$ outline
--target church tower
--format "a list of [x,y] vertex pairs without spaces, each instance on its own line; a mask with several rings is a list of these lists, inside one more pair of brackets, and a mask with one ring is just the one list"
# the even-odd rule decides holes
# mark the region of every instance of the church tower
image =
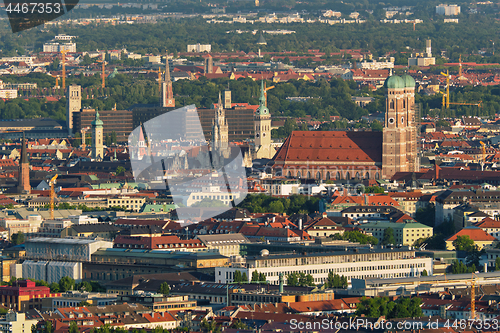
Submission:
[[270,159],[274,157],[275,151],[271,144],[271,118],[269,110],[266,106],[266,100],[264,87],[264,83],[265,82],[261,81],[261,95],[259,99],[259,104],[260,104],[255,113],[254,120],[254,143],[255,149],[254,153],[255,159]]
[[228,126],[227,121],[225,117],[225,112],[222,101],[220,91],[219,93],[219,98],[216,110],[215,111],[215,117],[212,123],[212,142],[214,149],[220,151],[224,157],[229,158],[228,149]]
[[18,187],[18,192],[23,193],[29,193],[31,190],[29,175],[29,162],[27,156],[27,152],[26,141],[24,132],[23,132],[21,152],[21,156],[19,164]]
[[103,122],[99,118],[99,113],[97,109],[96,111],[95,120],[91,123],[92,127],[92,147],[91,151],[93,159],[97,160],[101,160],[104,158],[103,139]]
[[160,103],[161,101],[161,107],[175,107],[175,100],[173,94],[172,83],[170,75],[169,62],[168,58],[168,54],[167,53],[166,60],[166,66],[163,80],[162,85]]
[[388,78],[384,84],[387,89],[385,121],[383,132],[382,155],[382,175],[384,179],[390,179],[396,172],[408,172],[419,171],[419,167],[417,149],[417,134],[416,121],[414,109],[414,102],[415,82],[413,78],[408,75],[401,77],[395,75]]

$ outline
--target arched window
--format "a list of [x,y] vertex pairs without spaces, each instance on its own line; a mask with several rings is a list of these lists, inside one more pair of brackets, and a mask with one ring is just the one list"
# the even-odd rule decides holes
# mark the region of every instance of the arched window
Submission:
[[341,174],[342,173],[338,172],[336,174],[336,180],[341,180],[342,179]]
[[299,170],[297,173],[297,177],[296,175],[297,178],[301,178],[301,173]]
[[292,176],[291,171],[288,171],[287,176],[287,178],[292,178]]
[[365,179],[369,179],[370,177],[369,172],[366,172],[365,177]]
[[403,108],[406,108],[406,102],[403,98]]
[[307,172],[307,176],[306,179],[311,179],[312,177],[311,176],[311,172]]
[[389,107],[390,109],[394,109],[394,100],[391,100],[389,104],[390,106]]
[[360,179],[360,175],[358,171],[355,176],[355,179],[359,180]]
[[351,179],[351,176],[349,172],[347,172],[346,175],[345,179],[346,177],[346,181],[347,180]]
[[377,179],[378,181],[379,177],[379,173],[377,172],[375,175],[375,179]]
[[316,179],[321,180],[322,179],[321,174],[319,171],[316,173]]
[[326,180],[330,180],[330,176],[331,178],[330,173],[331,172],[327,172],[326,176]]

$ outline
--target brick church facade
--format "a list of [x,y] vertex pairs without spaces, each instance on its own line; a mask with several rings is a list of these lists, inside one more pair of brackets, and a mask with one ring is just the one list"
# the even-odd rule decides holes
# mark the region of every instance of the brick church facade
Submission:
[[420,168],[417,139],[418,131],[414,105],[415,83],[414,79],[408,75],[389,77],[384,84],[387,89],[384,127],[382,132],[360,131],[294,131],[285,141],[273,158],[273,170],[276,175],[282,175],[286,177],[327,180],[374,179],[389,179],[397,172],[418,172]]

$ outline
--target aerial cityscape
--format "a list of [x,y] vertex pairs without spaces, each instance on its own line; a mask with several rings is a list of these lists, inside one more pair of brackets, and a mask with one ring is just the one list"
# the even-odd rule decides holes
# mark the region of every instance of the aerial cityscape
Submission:
[[165,332],[238,333],[307,332],[500,332],[500,56],[494,45],[500,45],[500,2],[373,1],[217,0],[131,0],[125,3],[100,0],[94,2],[26,3],[3,2],[0,14],[0,333],[161,333]]

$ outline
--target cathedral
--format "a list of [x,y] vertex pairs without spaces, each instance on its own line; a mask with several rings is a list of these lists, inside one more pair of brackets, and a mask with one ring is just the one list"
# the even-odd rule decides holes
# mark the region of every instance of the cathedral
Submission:
[[384,127],[382,132],[366,131],[293,131],[273,157],[273,169],[275,174],[290,177],[322,180],[379,179],[390,179],[396,172],[420,172],[417,135],[418,136],[417,120],[414,107],[415,81],[410,75],[400,76],[391,76],[386,80],[384,85],[387,90]]

